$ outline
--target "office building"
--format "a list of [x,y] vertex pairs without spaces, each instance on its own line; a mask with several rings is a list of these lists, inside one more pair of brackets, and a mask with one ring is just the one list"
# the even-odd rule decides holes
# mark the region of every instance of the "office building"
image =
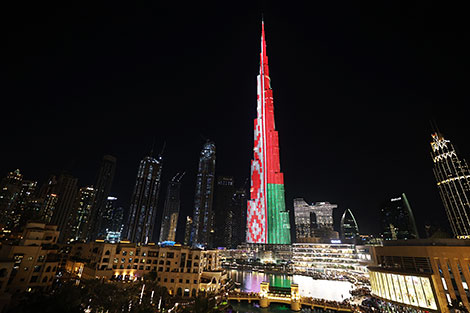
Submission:
[[15,224],[15,217],[17,216],[16,209],[16,202],[19,196],[22,186],[23,176],[17,168],[15,171],[9,173],[0,183],[0,224],[4,225],[8,229],[12,229]]
[[193,247],[210,247],[212,243],[211,243],[213,228],[213,195],[215,179],[216,148],[214,143],[208,140],[207,140],[202,149],[200,155],[194,201],[194,208],[192,220],[191,243]]
[[227,248],[235,248],[246,241],[246,235],[247,213],[247,194],[246,187],[244,186],[236,189],[234,194],[232,198],[232,207],[233,217],[231,223],[232,231],[232,235],[231,242],[227,243]]
[[432,149],[431,154],[434,165],[434,174],[437,182],[437,186],[453,233],[455,237],[463,239],[470,239],[470,172],[466,160],[460,157],[451,142],[443,137],[441,133],[437,132],[432,135],[431,147]]
[[232,206],[233,198],[235,190],[234,181],[233,177],[225,176],[218,176],[216,182],[214,200],[214,247],[226,247],[231,245],[232,239],[234,213]]
[[409,203],[405,194],[404,193],[399,196],[392,198],[383,205],[381,212],[382,234],[383,240],[391,240],[414,239],[419,238],[418,232],[412,211]]
[[57,183],[53,186],[53,194],[57,195],[57,199],[51,219],[51,224],[58,226],[58,230],[60,233],[58,241],[61,242],[65,242],[74,237],[72,231],[76,216],[76,199],[78,191],[77,182],[78,184],[78,179],[66,173],[61,173],[57,179]]
[[176,240],[176,232],[178,221],[180,206],[180,198],[181,180],[185,173],[177,173],[168,184],[166,197],[164,207],[162,218],[159,243],[160,242],[170,241],[175,242]]
[[76,204],[77,208],[75,216],[75,221],[72,227],[72,232],[71,241],[86,241],[86,236],[88,228],[88,224],[92,207],[94,202],[95,193],[95,189],[90,186],[86,187],[79,188],[78,198]]
[[285,203],[284,178],[280,168],[279,142],[278,133],[275,129],[273,98],[266,51],[266,44],[263,20],[262,25],[261,39],[260,70],[257,80],[257,91],[258,95],[257,112],[254,128],[254,155],[251,165],[251,182],[250,197],[247,210],[247,235],[246,239],[247,243],[268,244],[291,244],[289,214],[286,210]]
[[155,229],[155,222],[157,214],[157,205],[161,182],[162,162],[162,155],[157,158],[152,156],[148,156],[141,160],[138,170],[136,181],[131,201],[129,216],[127,227],[126,239],[134,243],[140,243],[145,244],[157,241],[154,233]]
[[191,235],[192,227],[192,219],[189,215],[188,217],[187,215],[185,225],[185,230],[183,243],[185,246],[189,246],[190,244]]
[[323,242],[328,243],[331,239],[335,239],[339,238],[338,234],[333,227],[333,209],[337,208],[337,204],[332,204],[328,202],[317,202],[310,205],[302,198],[296,198],[294,201],[294,210],[296,233],[296,242]]
[[102,160],[100,169],[97,176],[96,182],[94,186],[95,192],[95,196],[93,205],[91,209],[90,217],[88,225],[87,240],[94,241],[95,239],[104,237],[102,219],[106,207],[107,199],[111,192],[112,185],[114,178],[116,166],[116,158],[110,155],[105,155]]
[[340,226],[341,230],[341,238],[342,242],[355,243],[358,241],[359,237],[359,230],[358,225],[354,216],[351,210],[350,209],[346,209],[343,214],[341,220]]

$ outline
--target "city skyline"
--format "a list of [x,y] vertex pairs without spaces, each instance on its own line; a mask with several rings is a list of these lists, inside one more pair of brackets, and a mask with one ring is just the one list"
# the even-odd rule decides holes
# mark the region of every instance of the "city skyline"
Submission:
[[[286,206],[292,211],[292,198],[303,197],[312,201],[329,201],[354,212],[359,225],[368,225],[385,195],[405,192],[410,197],[420,230],[429,210],[434,221],[445,215],[434,180],[428,146],[429,122],[434,106],[446,104],[437,121],[442,131],[460,148],[463,156],[468,158],[469,147],[465,145],[469,130],[461,117],[447,118],[457,104],[467,102],[467,96],[459,90],[459,71],[445,62],[467,62],[458,55],[466,50],[447,47],[445,36],[426,35],[421,46],[415,47],[401,28],[392,28],[398,24],[386,19],[375,31],[353,34],[353,30],[361,30],[372,17],[362,15],[365,21],[350,24],[352,31],[345,30],[346,21],[334,28],[335,18],[330,21],[314,13],[311,24],[307,24],[300,9],[281,13],[281,8],[273,5],[265,11],[270,40],[271,70],[275,74],[276,104],[283,171],[286,175]],[[201,143],[200,134],[214,140],[218,148],[218,173],[225,175],[239,175],[237,182],[249,177],[249,161],[251,157],[253,104],[253,78],[258,44],[259,12],[248,13],[244,23],[216,16],[191,30],[184,24],[178,30],[203,34],[199,43],[189,39],[197,48],[179,52],[179,58],[201,58],[201,65],[191,65],[191,82],[196,85],[187,87],[197,110],[184,105],[191,102],[183,95],[181,102],[170,92],[160,98],[153,96],[156,88],[166,88],[163,80],[152,78],[160,65],[155,42],[161,40],[169,47],[175,40],[146,32],[139,39],[150,46],[155,59],[138,43],[135,50],[125,50],[135,56],[142,56],[140,63],[123,55],[113,56],[96,70],[99,75],[89,75],[93,70],[70,65],[68,58],[76,55],[68,50],[78,44],[77,36],[84,34],[83,50],[89,49],[98,43],[90,35],[98,25],[112,47],[120,42],[135,43],[126,35],[121,38],[115,34],[120,27],[105,17],[112,27],[108,28],[92,13],[90,27],[79,31],[53,13],[48,17],[64,22],[73,35],[64,39],[48,36],[46,43],[66,44],[64,49],[53,46],[51,55],[58,56],[57,64],[48,54],[49,48],[33,48],[31,57],[24,45],[12,36],[13,65],[23,60],[33,67],[19,66],[12,82],[21,85],[27,92],[13,88],[12,98],[2,127],[9,128],[14,124],[6,116],[17,116],[26,129],[35,129],[34,133],[19,131],[6,138],[5,146],[11,147],[9,155],[3,155],[0,176],[19,168],[27,179],[44,181],[51,172],[67,170],[80,179],[79,186],[92,186],[101,156],[108,154],[115,155],[119,161],[113,191],[127,208],[129,204],[138,161],[157,132],[157,142],[168,141],[168,165],[162,173],[164,182],[174,171],[187,170],[188,176],[182,187],[182,216],[191,214],[198,150]],[[188,114],[179,115],[180,123],[173,119],[151,127],[137,125],[138,133],[131,131],[126,122],[139,117],[143,109],[153,106],[165,116],[176,115],[180,110],[163,107],[162,103],[190,109]],[[54,73],[64,74],[63,84],[46,73],[43,81],[33,80],[43,67],[34,63],[35,55],[45,55]],[[243,32],[244,41],[229,36],[222,38],[214,26],[223,18],[225,33]],[[97,135],[88,142],[78,141],[88,129],[83,124],[99,128]],[[217,85],[212,79],[229,68],[230,84]],[[135,67],[142,86],[138,88],[123,78],[123,74],[133,73]],[[237,66],[222,63],[212,51],[221,46],[231,55],[221,54]],[[220,99],[230,92],[230,107],[211,100],[215,88]],[[13,33],[34,41],[35,30],[25,28]],[[76,110],[77,116],[73,121],[87,121],[76,126],[68,126],[68,110]],[[137,15],[153,27],[154,16],[137,11]],[[402,21],[415,32],[421,31],[410,17]],[[433,60],[433,64],[423,61],[414,66],[415,58],[425,51],[424,60]],[[172,83],[173,62],[171,71],[163,70],[161,76]],[[34,94],[38,105],[30,108],[29,94]],[[403,40],[395,37],[388,27],[405,36]],[[74,22],[81,21],[77,13],[68,12]],[[96,103],[101,103],[96,115],[89,115]],[[62,61],[67,66],[63,73],[57,69]],[[110,86],[115,72],[118,88]],[[42,151],[34,160],[30,158],[32,151]],[[90,61],[91,55],[84,53],[82,62]],[[121,57],[128,62],[115,68]],[[455,32],[443,27],[451,36],[458,36]],[[91,76],[90,88],[79,80],[87,81]],[[124,103],[129,104],[124,111],[117,106]],[[47,25],[39,23],[38,29],[49,29]],[[448,61],[447,55],[455,56],[457,61]],[[236,10],[230,16],[245,16]],[[50,129],[65,129],[64,135]],[[310,87],[315,93],[302,95]],[[204,116],[212,122],[199,123]],[[106,52],[105,47],[97,45],[98,51]],[[224,85],[237,86],[236,92]],[[376,38],[383,31],[385,40]],[[133,24],[134,17],[122,25]],[[316,50],[315,58],[306,57]],[[49,97],[52,89],[58,97]],[[128,86],[133,91],[128,93],[123,86]],[[139,33],[134,25],[131,34]],[[41,149],[47,142],[50,150]],[[386,53],[384,47],[395,47]],[[100,55],[94,62],[104,61]],[[56,121],[53,128],[49,118]],[[201,69],[210,69],[203,75]],[[363,54],[372,47],[373,52]],[[361,227],[366,233],[372,230]],[[340,10],[340,17],[347,15]],[[404,51],[412,55],[406,58]]]

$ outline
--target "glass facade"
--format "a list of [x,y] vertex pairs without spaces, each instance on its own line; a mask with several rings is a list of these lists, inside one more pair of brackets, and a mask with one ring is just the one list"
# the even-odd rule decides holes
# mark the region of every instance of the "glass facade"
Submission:
[[421,276],[406,275],[389,273],[373,271],[369,271],[372,294],[381,298],[404,304],[426,309],[437,310],[437,304],[431,285],[430,278]]

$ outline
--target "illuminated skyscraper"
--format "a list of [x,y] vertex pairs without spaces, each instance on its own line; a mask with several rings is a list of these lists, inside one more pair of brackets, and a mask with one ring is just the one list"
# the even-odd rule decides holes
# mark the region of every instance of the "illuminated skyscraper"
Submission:
[[246,239],[248,243],[271,244],[291,244],[289,214],[286,210],[285,205],[284,177],[280,169],[279,146],[278,133],[275,129],[273,97],[270,81],[263,20],[261,38],[260,71],[257,80],[257,117],[254,123],[254,156],[251,166],[251,180],[250,199],[247,206],[247,234]]
[[[95,191],[93,187],[89,186],[87,187],[83,187],[79,189],[79,192],[76,205],[77,207],[75,219],[75,222],[72,228],[72,235],[71,239],[75,241],[85,241],[87,232],[91,209],[93,204],[95,195]],[[51,201],[53,198],[51,196]]]
[[214,200],[214,247],[227,247],[232,240],[233,213],[232,208],[232,200],[235,189],[233,177],[223,176],[218,176],[216,182]]
[[106,154],[103,158],[96,182],[94,186],[95,190],[95,196],[93,205],[90,213],[90,217],[88,225],[88,231],[87,236],[89,240],[93,241],[98,238],[106,236],[103,232],[103,218],[106,207],[107,199],[110,194],[115,172],[116,164],[116,158]]
[[351,210],[347,209],[346,209],[343,214],[341,220],[340,226],[341,230],[341,240],[344,242],[342,243],[346,242],[355,243],[355,242],[359,237],[359,229],[355,218]]
[[212,208],[213,202],[213,195],[215,176],[216,148],[214,143],[208,140],[204,145],[200,155],[198,172],[196,186],[194,204],[193,219],[191,235],[191,243],[193,246],[206,247],[210,246],[211,232],[213,232],[213,212]]
[[411,207],[405,194],[404,193],[397,197],[392,198],[383,205],[381,211],[381,219],[383,232],[382,236],[384,240],[396,240],[419,239],[418,233]]
[[22,186],[23,177],[20,173],[19,169],[11,172],[4,178],[2,180],[0,184],[0,224],[4,225],[9,229],[13,228],[15,223],[14,222],[16,213],[15,209],[15,205],[20,193]]
[[159,242],[170,241],[175,241],[176,237],[176,232],[178,221],[180,206],[180,198],[181,180],[185,173],[181,174],[177,173],[168,184],[167,192],[164,207],[162,218],[160,234],[160,238]]
[[190,245],[190,241],[192,228],[192,218],[189,216],[186,217],[185,228],[184,239],[183,244],[187,246]]
[[439,132],[432,134],[432,140],[431,144],[432,150],[431,154],[434,164],[434,173],[441,198],[445,208],[452,231],[457,238],[470,238],[470,172],[465,159],[459,157],[451,142],[446,140]]
[[56,184],[53,189],[58,198],[56,205],[52,214],[51,223],[58,226],[58,230],[60,231],[59,242],[65,242],[72,237],[72,227],[75,221],[74,221],[76,210],[76,199],[78,191],[77,182],[78,184],[78,179],[66,173],[63,173],[58,176]]
[[155,242],[158,238],[154,238],[155,223],[157,211],[157,205],[161,181],[162,163],[161,154],[157,159],[152,156],[145,157],[140,163],[130,206],[129,219],[127,225],[127,239],[134,243],[141,243],[146,244],[150,242]]

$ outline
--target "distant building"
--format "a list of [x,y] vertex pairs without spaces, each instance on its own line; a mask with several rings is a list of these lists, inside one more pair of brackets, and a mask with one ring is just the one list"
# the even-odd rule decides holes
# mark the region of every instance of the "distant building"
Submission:
[[117,205],[117,198],[112,196],[108,196],[104,213],[101,232],[105,235],[106,240],[114,242],[119,242],[121,238],[121,234],[123,229],[123,225],[124,211],[123,207]]
[[164,207],[162,218],[160,233],[160,237],[159,242],[172,241],[176,241],[176,233],[178,222],[180,206],[180,198],[181,180],[185,173],[181,174],[177,173],[168,184],[167,192]]
[[406,196],[404,193],[397,197],[392,198],[383,205],[381,211],[382,234],[383,240],[398,240],[415,239],[419,238],[417,229],[412,211]]
[[71,239],[74,241],[85,241],[87,233],[91,210],[94,202],[95,193],[95,189],[90,186],[80,188],[76,204],[77,210],[75,217],[75,221],[72,227],[72,235]]
[[[14,263],[9,278],[5,285],[0,286],[5,288],[5,292],[12,294],[22,292],[47,291],[51,288],[58,266],[57,245],[56,245],[59,235],[56,225],[48,225],[41,223],[28,223],[25,228],[20,241],[1,245],[0,254],[0,260],[13,260]],[[0,269],[1,274],[3,269]]]
[[5,225],[6,229],[11,229],[15,227],[15,220],[17,219],[16,208],[16,203],[22,188],[23,176],[18,169],[14,171],[9,173],[6,177],[1,180],[0,185],[0,224]]
[[332,239],[336,239],[339,237],[337,232],[334,231],[333,226],[333,209],[337,208],[337,204],[331,204],[328,202],[317,202],[314,204],[310,205],[302,198],[296,198],[294,201],[294,210],[296,233],[296,242],[328,242]]
[[53,187],[53,194],[56,194],[58,199],[52,214],[51,224],[58,226],[58,230],[60,233],[58,242],[65,242],[73,237],[72,230],[76,215],[76,199],[78,191],[77,182],[78,184],[78,179],[66,173],[61,173],[57,179],[57,183]]
[[186,246],[190,245],[190,239],[192,228],[192,218],[189,216],[186,217],[185,228],[184,239],[183,244]]
[[356,242],[359,238],[359,230],[358,225],[354,216],[351,210],[350,209],[346,209],[343,214],[341,220],[340,229],[341,227],[341,239],[343,242],[356,243]]
[[194,201],[194,206],[192,228],[190,241],[193,247],[210,247],[212,243],[210,241],[213,228],[213,195],[215,179],[216,148],[214,143],[208,140],[204,145],[200,155],[196,186]]
[[235,190],[234,181],[233,177],[225,176],[218,176],[216,182],[214,196],[214,247],[226,247],[231,245],[232,239],[234,213],[232,206],[233,198]]
[[116,158],[110,155],[104,155],[99,172],[94,186],[95,190],[95,196],[89,219],[88,227],[87,240],[93,241],[98,238],[105,236],[102,225],[103,221],[104,212],[106,208],[107,199],[111,192],[112,183],[113,183],[116,166]]
[[470,239],[470,171],[468,166],[466,160],[460,157],[451,142],[443,137],[441,133],[437,132],[432,135],[432,140],[431,145],[432,149],[431,154],[434,165],[434,173],[441,198],[446,211],[449,222],[454,236],[461,239]]
[[152,156],[148,156],[141,160],[138,170],[136,181],[131,201],[126,237],[129,240],[134,243],[140,243],[145,244],[157,241],[154,234],[158,199],[161,181],[162,163],[162,155],[157,158]]
[[232,235],[231,237],[231,241],[227,243],[227,248],[234,248],[246,241],[246,234],[247,212],[246,207],[247,209],[248,194],[244,186],[236,189],[233,195],[232,200],[231,212],[232,210],[231,231]]

